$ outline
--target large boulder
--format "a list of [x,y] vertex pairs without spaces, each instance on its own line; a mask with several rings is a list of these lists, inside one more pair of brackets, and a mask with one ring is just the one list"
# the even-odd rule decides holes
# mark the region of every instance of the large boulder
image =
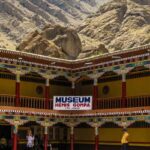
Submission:
[[81,42],[79,37],[75,30],[64,27],[58,25],[54,26],[51,25],[47,26],[41,31],[35,31],[33,32],[23,41],[21,43],[17,48],[17,50],[22,51],[24,51],[38,54],[55,57],[59,58],[76,59],[80,52],[81,52],[82,48]]

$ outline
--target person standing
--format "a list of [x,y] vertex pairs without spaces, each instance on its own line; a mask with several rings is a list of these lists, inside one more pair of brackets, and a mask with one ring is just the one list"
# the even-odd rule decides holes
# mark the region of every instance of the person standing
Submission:
[[27,139],[27,150],[33,150],[34,144],[34,136],[32,135],[32,131],[30,130],[29,129],[28,134],[26,137]]
[[7,142],[6,138],[2,136],[2,138],[0,140],[0,150],[6,150],[7,148]]
[[34,150],[42,150],[41,145],[42,145],[41,140],[39,136],[40,135],[35,135],[34,144]]
[[128,150],[129,144],[128,146],[129,140],[128,142],[129,134],[130,133],[128,133],[126,128],[124,128],[123,131],[123,133],[121,141],[122,147],[121,145],[121,150]]

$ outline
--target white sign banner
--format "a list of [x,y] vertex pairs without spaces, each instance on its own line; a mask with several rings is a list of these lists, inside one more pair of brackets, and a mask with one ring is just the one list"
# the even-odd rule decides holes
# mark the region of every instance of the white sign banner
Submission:
[[91,110],[92,108],[92,96],[54,96],[53,101],[53,109],[56,110]]

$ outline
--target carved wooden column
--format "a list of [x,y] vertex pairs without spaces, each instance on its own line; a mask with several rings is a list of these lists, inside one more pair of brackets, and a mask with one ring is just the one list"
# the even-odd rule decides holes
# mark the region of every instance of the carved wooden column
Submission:
[[17,150],[17,138],[18,140],[17,136],[18,130],[18,126],[14,125],[13,134],[13,150]]
[[97,109],[98,93],[98,79],[96,78],[94,79],[93,92],[93,109]]
[[49,91],[50,89],[49,78],[46,78],[45,92],[45,109],[49,109]]
[[98,129],[100,128],[96,127],[95,128],[95,150],[98,150],[99,148],[99,130]]
[[48,150],[48,127],[46,125],[44,128],[44,150]]
[[122,107],[126,107],[127,106],[126,95],[127,97],[126,92],[127,94],[126,89],[126,74],[124,72],[122,75],[122,102],[121,103]]
[[15,95],[16,97],[15,102],[15,106],[18,106],[16,107],[20,106],[20,74],[18,72],[16,75],[16,84]]
[[74,150],[74,126],[71,126],[70,139],[70,150]]

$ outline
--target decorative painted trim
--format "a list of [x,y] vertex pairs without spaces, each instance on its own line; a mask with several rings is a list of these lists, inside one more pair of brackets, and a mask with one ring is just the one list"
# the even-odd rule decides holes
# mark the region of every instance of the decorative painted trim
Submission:
[[61,62],[71,63],[74,62],[80,62],[92,60],[98,58],[103,58],[115,55],[118,55],[128,53],[132,51],[133,52],[135,52],[141,50],[145,50],[150,48],[150,47],[149,43],[148,45],[141,46],[125,50],[122,50],[111,53],[102,54],[102,55],[89,58],[79,59],[72,61],[74,60],[69,60],[57,58],[46,56],[41,55],[37,54],[30,53],[18,51],[10,50],[10,49],[8,50],[0,48],[0,53],[4,53],[14,55],[20,55],[20,57],[24,56],[25,57],[29,57],[39,59],[43,59],[41,60],[56,62],[54,61]]
[[[18,114],[14,114],[6,112],[1,113],[0,118],[1,119],[2,119],[14,126],[18,126],[23,125],[28,122],[30,121],[34,121],[44,127],[50,127],[60,122],[64,124],[69,127],[74,127],[82,123],[85,123],[89,125],[94,128],[96,127],[98,128],[105,124],[106,123],[111,122],[119,126],[120,127],[128,127],[132,125],[134,123],[138,121],[144,121],[148,123],[150,123],[150,112],[149,112],[145,110],[141,112],[137,112],[137,115],[133,113],[129,112],[131,114],[121,115],[103,116],[98,115],[92,116],[85,115],[84,117],[82,116],[69,116],[61,117],[58,113],[56,117],[55,115],[49,116],[48,115],[44,116],[34,115],[34,117],[31,113],[29,114],[22,114],[24,113]],[[44,121],[43,119],[44,117]]]
[[[55,68],[55,71],[51,70],[52,69],[45,68],[41,69],[40,67],[27,66],[29,67],[22,65],[17,66],[14,64],[9,64],[8,62],[6,63],[8,64],[0,62],[0,67],[3,68],[7,69],[13,73],[13,74],[17,74],[24,75],[30,72],[35,72],[40,75],[44,78],[54,79],[55,78],[59,76],[63,76],[67,78],[70,81],[75,81],[79,78],[83,76],[86,76],[91,78],[92,79],[99,78],[105,73],[109,71],[112,71],[120,75],[125,73],[126,74],[130,72],[133,69],[138,66],[145,66],[146,68],[150,68],[150,61],[148,60],[143,60],[141,61],[140,61],[129,63],[117,65],[114,65],[109,67],[105,66],[102,68],[94,68],[94,70],[93,71],[93,67],[90,67],[83,71],[82,72],[79,68],[76,72],[73,71],[72,73],[72,69],[64,70],[59,69]],[[98,64],[98,66],[101,66],[101,64]],[[68,72],[69,71],[71,72]]]

